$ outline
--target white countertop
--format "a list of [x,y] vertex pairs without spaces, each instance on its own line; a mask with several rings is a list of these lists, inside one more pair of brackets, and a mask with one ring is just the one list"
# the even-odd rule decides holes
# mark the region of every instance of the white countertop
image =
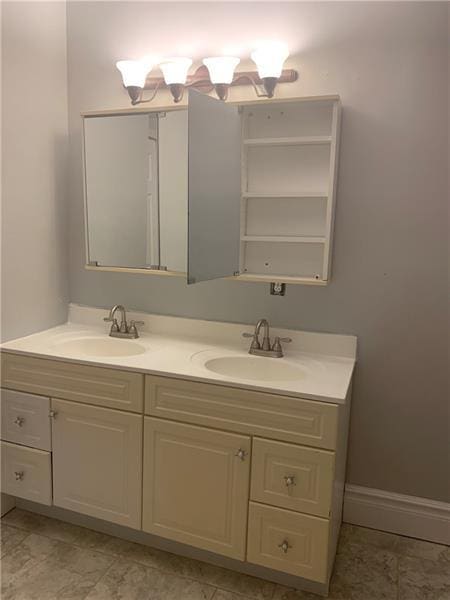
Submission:
[[213,372],[204,366],[205,361],[212,358],[226,356],[239,356],[248,357],[249,339],[242,338],[242,332],[253,333],[253,326],[163,316],[132,312],[126,314],[128,319],[143,320],[145,324],[139,327],[140,337],[136,340],[114,340],[120,343],[141,345],[146,352],[130,356],[93,356],[66,348],[66,342],[93,338],[109,340],[108,334],[110,325],[101,319],[109,313],[102,309],[70,305],[68,323],[35,334],[4,343],[0,349],[9,352],[98,366],[115,367],[130,371],[187,379],[343,404],[350,384],[356,358],[356,336],[314,333],[274,328],[270,332],[270,336],[291,337],[293,342],[283,345],[285,357],[281,358],[254,358],[264,362],[269,367],[275,361],[298,368],[299,377],[288,380],[260,380],[231,377]]

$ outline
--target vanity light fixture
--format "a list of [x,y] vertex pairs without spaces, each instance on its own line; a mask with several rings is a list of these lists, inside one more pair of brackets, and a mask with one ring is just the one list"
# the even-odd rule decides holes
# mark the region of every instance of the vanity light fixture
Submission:
[[133,105],[140,103],[143,89],[144,89],[147,76],[154,66],[154,62],[149,59],[145,58],[140,60],[122,60],[117,62],[116,66],[122,75],[123,85],[127,90]]
[[221,56],[217,57],[204,58],[203,64],[207,67],[210,79],[220,100],[226,100],[229,86],[232,82],[234,77],[234,71],[241,59],[234,57]]
[[159,66],[163,74],[165,83],[169,88],[176,104],[182,99],[185,85],[186,83],[188,71],[192,63],[192,59],[178,57],[180,58],[171,58],[166,60],[162,63]]
[[[257,67],[258,71],[248,71],[234,72],[240,61],[238,57],[222,56],[204,58],[202,66],[198,67],[193,74],[187,75],[193,60],[183,57],[166,59],[159,65],[164,77],[148,77],[149,73],[157,63],[156,59],[128,60],[118,61],[116,65],[122,75],[124,86],[127,90],[133,105],[152,101],[160,88],[169,88],[176,103],[181,101],[185,87],[192,87],[208,93],[215,89],[217,96],[222,100],[227,100],[229,86],[246,85],[252,85],[257,96],[272,98],[277,84],[297,81],[298,75],[297,71],[292,69],[283,69],[284,62],[289,55],[287,44],[272,41],[262,44],[252,52],[251,57]],[[148,99],[142,99],[143,90],[152,90],[153,94]]]
[[257,67],[259,76],[263,83],[267,96],[273,98],[275,87],[282,73],[283,65],[289,54],[287,45],[281,42],[267,42],[252,52],[251,57]]

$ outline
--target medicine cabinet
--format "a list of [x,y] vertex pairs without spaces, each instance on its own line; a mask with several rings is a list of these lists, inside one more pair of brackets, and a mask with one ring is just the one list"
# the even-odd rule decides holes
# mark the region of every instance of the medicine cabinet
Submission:
[[340,121],[340,102],[337,96],[297,99],[269,100],[241,103],[225,103],[190,89],[187,107],[174,107],[152,110],[138,109],[83,114],[87,269],[130,271],[185,276],[189,284],[221,277],[233,277],[239,280],[294,283],[326,284],[330,275]]

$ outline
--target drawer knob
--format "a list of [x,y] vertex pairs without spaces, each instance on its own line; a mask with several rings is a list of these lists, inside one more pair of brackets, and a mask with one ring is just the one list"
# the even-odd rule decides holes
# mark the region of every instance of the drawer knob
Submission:
[[292,475],[288,476],[285,476],[284,479],[285,480],[285,484],[287,487],[294,486],[296,485],[295,481],[295,477]]
[[285,540],[280,544],[278,546],[282,551],[282,552],[286,554],[291,547],[292,547],[287,540]]
[[15,471],[14,474],[16,481],[20,481],[23,480],[24,476],[24,472],[22,471]]
[[244,461],[247,454],[242,448],[240,448],[235,455],[237,457],[241,460]]
[[57,411],[51,410],[50,409],[49,416],[50,418],[55,419],[57,415]]
[[20,416],[17,416],[14,420],[14,424],[18,426],[18,427],[22,427],[25,420],[25,418]]

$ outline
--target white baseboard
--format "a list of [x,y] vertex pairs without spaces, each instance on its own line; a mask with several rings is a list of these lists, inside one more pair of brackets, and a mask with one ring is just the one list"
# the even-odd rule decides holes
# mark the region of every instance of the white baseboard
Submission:
[[381,530],[438,543],[450,545],[450,503],[435,501],[429,499],[405,495],[354,485],[346,485],[344,499],[343,520],[348,523]]

